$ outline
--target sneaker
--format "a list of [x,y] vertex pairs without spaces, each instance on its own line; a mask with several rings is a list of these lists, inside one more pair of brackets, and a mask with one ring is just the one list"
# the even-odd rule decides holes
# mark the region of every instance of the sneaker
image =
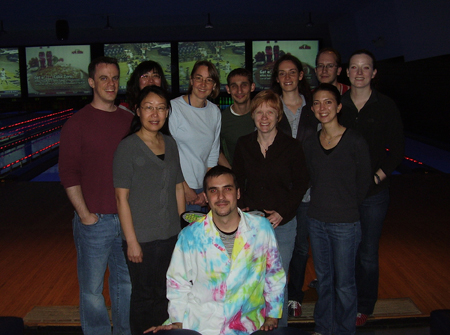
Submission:
[[302,308],[300,303],[294,300],[289,300],[288,303],[288,315],[291,317],[297,318],[301,317],[302,313]]
[[357,313],[356,324],[357,327],[362,326],[364,326],[366,323],[369,315],[361,313]]

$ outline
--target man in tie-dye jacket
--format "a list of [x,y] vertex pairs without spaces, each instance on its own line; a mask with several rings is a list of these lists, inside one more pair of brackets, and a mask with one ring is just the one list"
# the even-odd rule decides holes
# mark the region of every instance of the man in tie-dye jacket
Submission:
[[153,327],[147,331],[182,328],[195,330],[204,335],[212,335],[249,334],[259,329],[268,330],[276,328],[282,313],[286,276],[282,266],[273,229],[267,219],[242,212],[236,207],[239,194],[234,173],[226,167],[216,166],[205,175],[204,188],[211,210],[205,218],[186,227],[180,233],[167,274],[167,296],[169,300],[169,319],[166,326]]

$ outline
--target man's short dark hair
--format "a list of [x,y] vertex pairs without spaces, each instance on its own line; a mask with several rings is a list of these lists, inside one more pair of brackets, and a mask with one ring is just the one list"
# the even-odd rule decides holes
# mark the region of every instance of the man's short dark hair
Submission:
[[89,65],[88,70],[89,78],[95,79],[96,66],[103,63],[106,64],[112,64],[116,66],[118,70],[120,76],[120,67],[119,67],[117,59],[112,57],[101,56],[93,60]]
[[315,63],[317,67],[319,55],[320,56],[323,53],[329,52],[334,54],[335,56],[336,63],[338,67],[342,67],[342,61],[340,53],[335,49],[330,47],[326,47],[328,48],[323,48],[320,50],[319,51],[316,57],[316,59]]
[[236,176],[234,172],[230,169],[226,167],[219,165],[217,165],[209,170],[205,175],[204,179],[203,180],[203,189],[206,194],[207,192],[207,181],[209,178],[218,177],[222,175],[226,175],[227,174],[232,176],[233,177],[234,185],[238,190],[238,185]]
[[227,77],[227,84],[230,85],[230,80],[235,76],[242,76],[247,77],[248,80],[250,84],[253,84],[253,78],[252,74],[249,70],[242,68],[236,68],[229,73]]

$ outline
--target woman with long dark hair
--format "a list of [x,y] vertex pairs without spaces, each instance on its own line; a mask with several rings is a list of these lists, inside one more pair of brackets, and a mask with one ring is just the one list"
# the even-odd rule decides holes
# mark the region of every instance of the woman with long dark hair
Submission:
[[[272,89],[280,95],[283,106],[284,115],[279,124],[279,128],[289,135],[302,141],[314,134],[317,130],[318,122],[311,110],[311,94],[309,85],[304,76],[303,66],[300,60],[296,57],[290,54],[285,54],[278,59],[274,66],[272,74]],[[297,211],[297,230],[295,246],[292,257],[288,290],[289,315],[293,317],[300,317],[302,313],[301,305],[304,297],[303,287],[307,262],[309,255],[309,245],[306,218],[306,214],[310,198],[309,188],[304,195],[301,203]]]
[[135,69],[131,75],[127,83],[126,94],[127,100],[127,104],[120,104],[123,106],[134,112],[136,107],[136,100],[140,92],[144,87],[154,85],[162,88],[167,91],[168,89],[168,84],[166,79],[162,68],[159,63],[149,60],[140,63]]
[[320,84],[313,94],[312,110],[322,126],[320,131],[302,142],[311,179],[311,199],[307,213],[307,223],[316,273],[318,280],[317,287],[318,299],[314,312],[316,334],[356,334],[355,323],[356,319],[357,297],[355,278],[355,259],[361,236],[360,217],[358,208],[364,199],[370,184],[370,160],[367,143],[357,131],[343,127],[338,121],[338,114],[342,108],[340,92],[333,84]]

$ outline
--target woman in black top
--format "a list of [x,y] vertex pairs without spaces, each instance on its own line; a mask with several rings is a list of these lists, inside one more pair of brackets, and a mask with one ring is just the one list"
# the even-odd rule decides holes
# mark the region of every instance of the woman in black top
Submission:
[[355,334],[356,330],[355,326],[357,303],[357,296],[355,278],[355,259],[361,235],[358,207],[365,198],[370,182],[370,160],[367,144],[360,134],[339,124],[337,116],[341,109],[340,94],[337,88],[330,84],[320,84],[313,95],[313,110],[317,119],[321,122],[322,128],[317,134],[306,139],[303,145],[311,180],[311,199],[307,215],[308,229],[318,283],[317,287],[318,297],[314,312],[315,324],[315,332],[321,334]]
[[401,162],[404,155],[404,141],[402,121],[395,103],[388,97],[378,92],[373,88],[372,81],[377,73],[375,58],[372,53],[366,50],[358,50],[350,57],[349,66],[347,71],[351,84],[351,90],[342,97],[343,106],[339,120],[346,127],[357,130],[364,137],[368,144],[371,161],[372,183],[366,198],[360,207],[362,238],[358,253],[356,275],[358,291],[358,306],[357,325],[364,325],[369,315],[373,313],[378,294],[378,279],[379,275],[378,260],[378,248],[384,219],[386,215],[389,203],[389,194],[388,189],[390,176]]
[[[238,203],[240,208],[246,208],[264,210],[275,231],[284,270],[288,272],[294,246],[296,233],[296,211],[307,188],[309,178],[307,173],[303,150],[299,141],[277,129],[277,125],[283,115],[283,107],[280,97],[274,92],[270,90],[258,93],[252,101],[250,109],[257,131],[242,137],[238,140],[233,161],[233,170],[236,174],[241,191],[241,198]],[[287,326],[287,299],[285,299],[282,318],[279,323],[280,327]]]

